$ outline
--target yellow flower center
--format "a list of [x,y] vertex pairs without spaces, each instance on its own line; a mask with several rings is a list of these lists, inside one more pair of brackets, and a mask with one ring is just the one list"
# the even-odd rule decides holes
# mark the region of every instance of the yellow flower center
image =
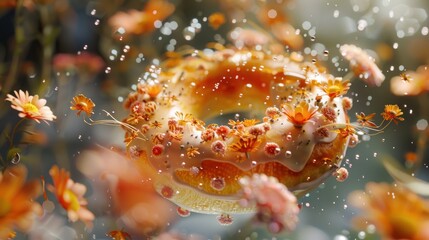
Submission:
[[68,189],[64,191],[64,199],[66,199],[68,204],[66,208],[69,210],[78,211],[80,207],[80,204],[78,198],[75,193]]
[[0,218],[1,218],[6,215],[8,215],[6,214],[10,211],[11,207],[11,204],[6,200],[2,198],[0,198]]
[[23,105],[24,112],[30,113],[31,114],[35,114],[39,113],[39,109],[33,104],[31,103],[27,103]]

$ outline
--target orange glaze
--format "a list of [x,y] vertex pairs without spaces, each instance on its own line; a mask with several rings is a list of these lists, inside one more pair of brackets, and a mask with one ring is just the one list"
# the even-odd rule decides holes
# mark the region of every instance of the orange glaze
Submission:
[[[179,169],[175,171],[175,176],[179,182],[197,189],[202,192],[215,195],[230,195],[237,194],[240,189],[239,179],[245,176],[250,176],[256,173],[260,174],[263,173],[269,176],[274,176],[282,183],[292,190],[296,188],[299,184],[313,181],[331,170],[335,169],[335,166],[339,164],[341,160],[336,153],[344,151],[347,144],[348,138],[344,138],[340,136],[333,142],[320,144],[312,154],[310,159],[302,171],[298,172],[292,171],[278,162],[273,162],[261,163],[246,171],[244,171],[234,165],[229,163],[219,162],[215,160],[206,159],[202,160],[201,168],[196,174],[188,169]],[[218,190],[211,186],[211,181],[217,178],[225,180],[225,188]]]

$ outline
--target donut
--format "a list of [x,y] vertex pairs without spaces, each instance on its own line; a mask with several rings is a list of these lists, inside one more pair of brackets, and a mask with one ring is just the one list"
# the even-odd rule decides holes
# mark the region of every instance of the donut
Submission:
[[273,54],[267,51],[225,47],[216,49],[195,50],[190,53],[168,53],[166,59],[159,64],[151,66],[123,103],[129,114],[122,122],[134,126],[126,132],[126,142],[129,150],[139,154],[158,174],[154,181],[156,190],[163,196],[184,209],[202,213],[243,213],[255,211],[251,206],[244,207],[239,204],[241,190],[238,179],[257,173],[275,177],[298,197],[319,185],[339,167],[348,146],[354,143],[354,130],[350,126],[347,112],[352,106],[352,100],[345,96],[350,87],[350,81],[330,75],[326,68],[313,61],[305,61],[303,56],[297,53]]

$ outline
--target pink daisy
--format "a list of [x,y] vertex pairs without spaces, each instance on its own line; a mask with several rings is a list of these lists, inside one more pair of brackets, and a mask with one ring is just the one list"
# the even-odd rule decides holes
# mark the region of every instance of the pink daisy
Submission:
[[28,91],[25,92],[21,90],[18,92],[14,90],[15,96],[8,94],[6,100],[12,103],[11,107],[16,110],[20,112],[18,117],[32,119],[39,123],[40,123],[39,119],[40,120],[44,120],[47,124],[47,121],[53,121],[56,117],[48,106],[46,106],[46,99],[39,99],[38,95],[33,96],[29,95]]
[[385,77],[381,71],[375,63],[373,58],[367,54],[364,50],[354,45],[345,44],[340,47],[340,51],[343,57],[350,62],[350,66],[356,76],[358,77],[366,83],[371,86],[375,86],[379,87],[385,79]]

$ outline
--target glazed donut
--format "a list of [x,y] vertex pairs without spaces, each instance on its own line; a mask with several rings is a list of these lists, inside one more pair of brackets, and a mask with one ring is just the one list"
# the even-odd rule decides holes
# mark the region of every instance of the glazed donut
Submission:
[[133,154],[138,153],[159,173],[155,185],[158,192],[181,207],[192,211],[206,213],[236,213],[253,211],[252,207],[243,207],[238,204],[240,190],[239,179],[257,173],[275,177],[298,196],[317,186],[339,167],[354,130],[348,127],[349,120],[347,113],[352,104],[350,98],[344,97],[350,86],[349,81],[334,77],[328,73],[325,68],[312,62],[307,62],[297,53],[275,55],[262,51],[243,49],[225,48],[216,50],[195,51],[189,55],[172,53],[158,66],[152,66],[125,101],[129,114],[123,121],[139,130],[138,134],[130,130],[126,136],[128,148]]

